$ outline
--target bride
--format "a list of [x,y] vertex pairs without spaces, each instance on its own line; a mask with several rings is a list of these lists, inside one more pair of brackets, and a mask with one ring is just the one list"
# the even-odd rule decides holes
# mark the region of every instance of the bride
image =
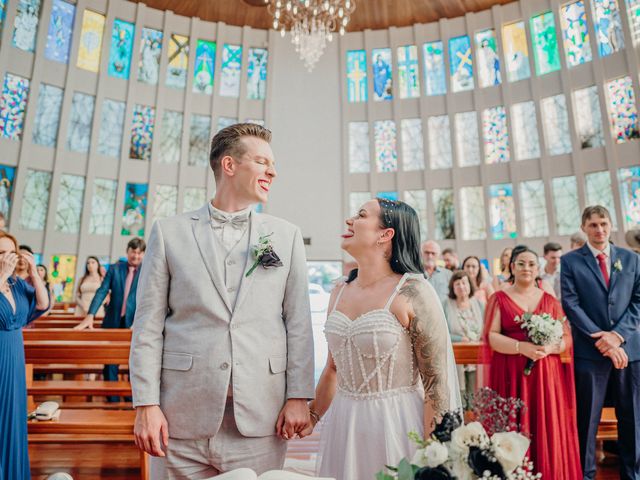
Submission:
[[387,465],[397,464],[404,457],[411,458],[416,448],[407,436],[412,430],[422,436],[430,434],[439,415],[448,410],[461,407],[454,357],[446,322],[438,296],[425,278],[421,267],[419,225],[416,212],[404,202],[375,199],[365,203],[354,217],[346,220],[347,231],[343,236],[342,248],[356,260],[359,268],[352,271],[347,280],[335,288],[331,297],[325,331],[330,353],[316,390],[316,399],[309,404],[314,425],[323,417],[322,437],[316,474],[340,480],[371,479]]

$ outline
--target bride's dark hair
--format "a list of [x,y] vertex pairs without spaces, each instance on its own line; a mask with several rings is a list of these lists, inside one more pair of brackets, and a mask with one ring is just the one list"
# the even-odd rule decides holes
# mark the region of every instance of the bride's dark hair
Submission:
[[[392,248],[389,264],[394,272],[399,274],[412,273],[424,275],[420,250],[420,232],[418,216],[415,210],[404,202],[380,198],[376,198],[381,210],[379,219],[381,228],[394,228],[395,234],[391,240]],[[354,269],[349,274],[347,283],[356,279],[358,274],[358,269]]]

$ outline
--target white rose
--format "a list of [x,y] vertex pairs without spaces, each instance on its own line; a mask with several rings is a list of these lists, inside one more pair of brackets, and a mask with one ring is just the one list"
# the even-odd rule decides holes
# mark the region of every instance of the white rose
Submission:
[[490,438],[494,448],[494,455],[503,468],[506,474],[510,473],[522,463],[530,444],[530,440],[520,433],[514,432],[500,432],[495,434]]
[[473,422],[462,426],[453,431],[451,435],[451,445],[454,450],[461,452],[467,452],[469,446],[485,446],[489,441],[489,439],[484,428],[480,422]]
[[469,466],[466,457],[462,458],[459,458],[452,463],[451,467],[451,471],[457,480],[474,480],[474,474],[472,470]]
[[424,450],[424,457],[426,461],[426,466],[429,467],[434,468],[441,465],[448,459],[448,450],[446,446],[439,442],[431,442]]
[[411,464],[421,467],[426,467],[427,465],[425,455],[425,450],[427,449],[417,449],[411,461]]

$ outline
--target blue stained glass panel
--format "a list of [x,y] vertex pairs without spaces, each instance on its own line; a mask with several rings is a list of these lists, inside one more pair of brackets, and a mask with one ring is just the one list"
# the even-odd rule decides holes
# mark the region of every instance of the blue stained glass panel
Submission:
[[489,185],[491,233],[494,239],[517,238],[516,220],[512,184],[508,183],[506,184]]
[[122,221],[121,236],[132,235],[143,237],[144,231],[148,194],[148,184],[127,183],[125,192],[124,207]]
[[368,97],[367,84],[367,75],[366,54],[366,50],[353,50],[347,52],[347,80],[348,102],[366,102]]
[[592,0],[592,7],[598,45],[599,53],[601,57],[610,55],[624,48],[624,39],[620,14],[617,0]]
[[131,132],[130,153],[130,158],[133,159],[149,161],[151,158],[151,152],[153,136],[155,115],[155,109],[152,107],[139,105],[135,105],[133,113],[133,120]]
[[444,57],[443,41],[435,41],[423,44],[423,50],[425,65],[425,83],[426,95],[430,96],[437,95],[442,95],[446,94],[446,81]]
[[471,54],[471,45],[469,36],[452,37],[449,42],[450,73],[451,77],[452,91],[456,92],[474,89],[473,66]]
[[640,165],[628,168],[623,168],[618,170],[618,176],[620,188],[621,202],[624,220],[625,230],[629,230],[640,226]]
[[266,96],[267,63],[268,59],[268,50],[263,48],[249,48],[247,75],[247,99],[264,100]]
[[627,8],[627,14],[629,22],[633,45],[640,45],[640,0],[626,0]]
[[372,65],[374,88],[374,101],[379,101],[390,100],[393,98],[392,87],[392,70],[391,49],[389,48],[372,49]]
[[497,49],[497,43],[494,29],[488,29],[476,33],[475,37],[476,47],[477,68],[480,86],[482,88],[501,84],[500,61]]
[[2,29],[6,15],[6,1],[8,0],[0,0],[0,35],[2,31]]
[[135,30],[135,24],[118,19],[115,19],[112,31],[110,52],[108,68],[108,74],[113,77],[125,79],[129,78]]
[[0,98],[0,135],[5,138],[16,140],[20,139],[22,133],[25,111],[29,90],[29,80],[19,76],[7,73],[4,79],[2,94]]
[[222,66],[220,88],[220,96],[239,98],[241,73],[242,51],[242,46],[237,45],[225,44],[223,48],[222,59]]
[[398,78],[399,82],[400,98],[414,98],[419,97],[420,93],[418,66],[418,58],[417,47],[413,45],[408,46],[398,47],[397,51],[398,57]]
[[193,87],[193,92],[211,95],[213,92],[214,74],[214,70],[216,51],[216,43],[211,41],[201,40],[197,40]]
[[389,200],[394,201],[398,201],[398,193],[395,191],[381,191],[377,193],[377,198],[380,198]]
[[75,13],[75,5],[62,0],[53,0],[51,15],[48,30],[47,40],[45,48],[45,56],[47,59],[63,63],[68,63]]
[[589,37],[584,2],[581,0],[560,7],[560,19],[563,39],[563,43],[568,66],[572,67],[592,60],[592,53],[589,41]]
[[8,222],[14,184],[15,172],[15,167],[0,165],[0,212],[4,215]]
[[40,9],[41,4],[40,0],[18,0],[16,16],[14,21],[13,44],[15,47],[32,53],[35,49]]
[[609,106],[609,116],[612,135],[617,143],[622,143],[632,139],[640,138],[640,134],[638,122],[638,112],[636,107],[633,87],[631,77],[625,76],[605,83],[605,89]]

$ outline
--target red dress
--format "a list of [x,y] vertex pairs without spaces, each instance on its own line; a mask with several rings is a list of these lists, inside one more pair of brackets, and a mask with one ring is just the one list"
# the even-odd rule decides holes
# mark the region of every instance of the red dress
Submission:
[[[579,449],[576,419],[576,405],[571,336],[567,327],[564,339],[572,359],[570,363],[562,363],[559,354],[550,355],[536,362],[529,376],[523,374],[528,358],[523,355],[509,355],[491,352],[489,376],[489,386],[503,397],[516,397],[525,402],[527,408],[520,414],[520,424],[523,432],[530,435],[531,443],[529,455],[537,472],[541,473],[543,479],[566,480],[579,480],[583,478],[580,463]],[[489,300],[485,315],[485,323],[488,328],[498,308],[500,313],[502,335],[521,341],[527,341],[527,334],[513,318],[526,312],[504,291],[497,291]],[[557,319],[565,316],[557,299],[544,291],[543,296],[533,313],[547,313]]]

